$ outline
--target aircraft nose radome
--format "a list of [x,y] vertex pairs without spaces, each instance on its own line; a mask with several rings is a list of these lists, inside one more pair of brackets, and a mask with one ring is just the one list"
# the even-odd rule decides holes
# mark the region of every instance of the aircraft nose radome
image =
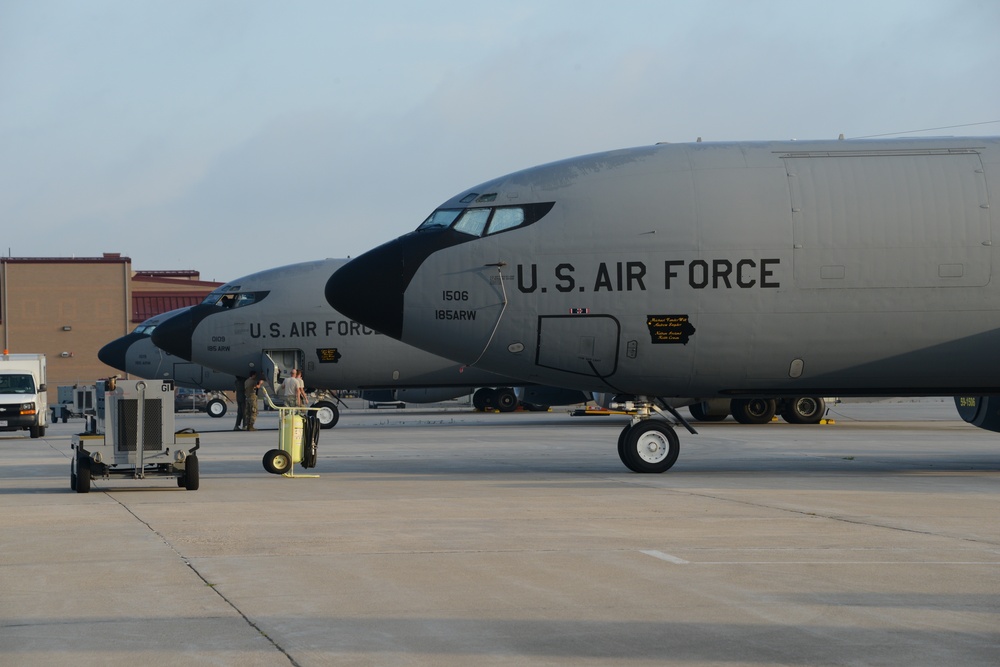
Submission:
[[167,319],[156,326],[151,335],[152,341],[155,346],[171,354],[186,360],[190,361],[192,357],[192,338],[197,321],[193,315],[194,307],[189,310]]
[[402,334],[403,294],[413,274],[404,275],[401,249],[398,241],[393,241],[368,252],[354,259],[336,271],[327,282],[325,290],[326,299],[333,308],[345,316],[393,338],[400,339]]
[[109,343],[102,347],[98,352],[98,357],[100,361],[106,365],[126,373],[126,355],[127,351],[131,345],[136,339],[136,334],[128,334]]

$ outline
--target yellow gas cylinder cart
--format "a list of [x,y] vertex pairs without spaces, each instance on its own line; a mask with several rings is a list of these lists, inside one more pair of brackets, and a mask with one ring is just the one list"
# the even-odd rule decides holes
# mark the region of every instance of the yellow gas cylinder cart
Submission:
[[295,475],[294,466],[297,462],[307,469],[315,467],[317,462],[317,447],[321,424],[318,414],[322,407],[289,407],[275,405],[265,390],[263,390],[264,398],[268,405],[279,412],[278,448],[270,450],[263,456],[263,466],[269,473],[291,477],[318,477],[318,475]]
[[88,419],[87,432],[72,436],[72,444],[75,454],[71,459],[70,488],[79,493],[89,493],[92,479],[126,478],[175,477],[178,486],[191,490],[199,489],[199,462],[196,453],[200,446],[200,435],[189,430],[174,433],[174,388],[172,382],[155,380],[123,380],[109,379],[96,384],[96,407],[94,419]]

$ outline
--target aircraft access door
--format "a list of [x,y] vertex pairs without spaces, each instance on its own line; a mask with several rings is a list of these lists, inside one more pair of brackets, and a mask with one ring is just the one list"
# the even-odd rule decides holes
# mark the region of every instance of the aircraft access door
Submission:
[[304,354],[301,349],[279,349],[275,350],[265,350],[262,355],[261,364],[262,378],[276,391],[278,387],[278,380],[279,374],[283,379],[292,368],[303,369]]
[[188,385],[202,388],[204,380],[204,367],[198,364],[177,362],[173,364],[173,381],[179,385]]
[[606,315],[557,315],[559,316],[539,316],[536,364],[543,367],[603,379],[613,375],[617,369],[620,332],[620,323],[613,317]]

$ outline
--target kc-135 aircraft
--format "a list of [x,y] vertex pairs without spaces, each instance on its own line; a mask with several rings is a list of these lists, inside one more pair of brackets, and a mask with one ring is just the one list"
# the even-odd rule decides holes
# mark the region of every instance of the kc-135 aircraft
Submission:
[[347,317],[410,344],[476,368],[499,370],[538,383],[615,393],[636,415],[618,438],[619,456],[635,472],[664,472],[679,456],[679,439],[672,427],[685,421],[673,411],[673,424],[650,418],[653,412],[671,411],[669,397],[852,396],[954,395],[963,419],[983,428],[1000,430],[1000,373],[1000,281],[992,279],[992,265],[1000,262],[992,241],[1000,219],[991,212],[990,192],[1000,192],[1000,137],[665,144],[587,155],[523,170],[473,187],[442,203],[416,230],[360,256],[332,275],[325,288],[328,302]]
[[[490,402],[488,392],[495,392],[491,404],[506,411],[518,405],[513,387],[524,384],[510,377],[476,368],[466,368],[449,360],[403,344],[348,319],[330,308],[323,294],[328,277],[346,263],[347,259],[326,259],[269,269],[231,281],[214,290],[200,305],[177,311],[161,321],[151,332],[153,345],[173,355],[231,375],[244,376],[254,368],[274,387],[279,370],[302,369],[307,387],[321,389],[395,389],[395,399],[416,402],[431,402],[453,398],[476,386],[487,393],[484,405]],[[578,391],[536,387],[526,390],[534,402],[577,403],[588,399]],[[322,419],[325,427],[333,426],[339,417],[335,402],[324,400],[313,405],[330,411],[331,419]]]
[[[145,379],[172,380],[177,387],[195,388],[213,392],[229,391],[234,388],[235,376],[199,365],[173,356],[156,347],[151,341],[151,334],[160,323],[186,310],[182,308],[156,315],[143,321],[130,333],[103,346],[98,352],[98,357],[102,363],[121,371]],[[208,403],[206,410],[212,416],[222,416],[226,411],[226,404],[221,398],[213,398]]]

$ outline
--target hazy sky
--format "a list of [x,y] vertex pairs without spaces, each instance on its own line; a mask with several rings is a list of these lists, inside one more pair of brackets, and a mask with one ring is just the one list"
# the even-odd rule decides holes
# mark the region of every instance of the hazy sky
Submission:
[[[416,227],[431,210],[457,192],[506,172],[574,155],[664,141],[851,137],[1000,120],[1000,3],[994,0],[817,2],[539,0],[384,2],[205,0],[0,0],[0,209],[3,253],[15,256],[91,256],[120,251],[139,269],[197,269],[205,279],[227,280],[273,266],[318,258],[353,256]],[[922,134],[1000,134],[1000,122]]]

